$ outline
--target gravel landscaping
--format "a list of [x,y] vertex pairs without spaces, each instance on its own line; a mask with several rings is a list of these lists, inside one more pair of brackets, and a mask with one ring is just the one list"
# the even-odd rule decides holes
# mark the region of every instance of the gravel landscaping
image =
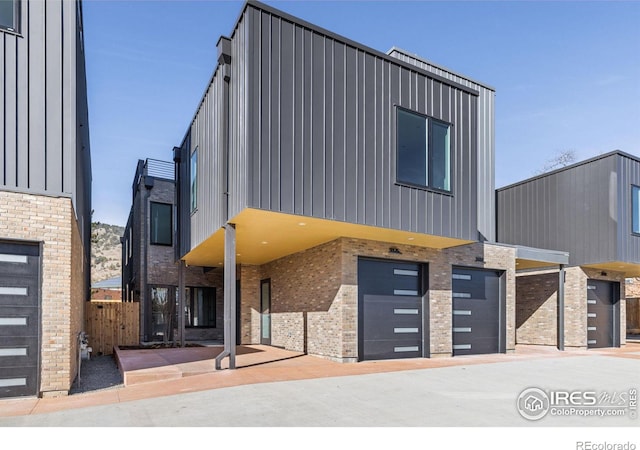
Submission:
[[80,376],[76,378],[69,393],[71,395],[93,391],[123,387],[123,379],[112,354],[92,357],[88,360],[82,360],[80,370]]

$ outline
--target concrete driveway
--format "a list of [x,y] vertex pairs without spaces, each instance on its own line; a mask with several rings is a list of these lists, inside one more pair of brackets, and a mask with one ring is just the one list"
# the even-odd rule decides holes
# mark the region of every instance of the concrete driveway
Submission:
[[[7,427],[197,427],[450,427],[506,427],[638,427],[637,410],[629,409],[634,390],[640,389],[640,345],[628,344],[624,351],[565,353],[570,357],[519,357],[515,355],[503,355],[504,361],[478,364],[471,358],[468,365],[461,360],[454,366],[366,374],[249,384],[94,406],[63,410],[55,412],[0,418],[0,426]],[[535,387],[552,396],[572,391],[578,407],[571,411],[568,406],[561,411],[568,415],[554,415],[551,409],[539,420],[528,420],[517,411],[518,397],[525,389]],[[618,416],[585,416],[585,404],[589,404],[593,396],[597,397],[596,410],[625,412]],[[227,371],[219,375],[233,378],[234,372]]]

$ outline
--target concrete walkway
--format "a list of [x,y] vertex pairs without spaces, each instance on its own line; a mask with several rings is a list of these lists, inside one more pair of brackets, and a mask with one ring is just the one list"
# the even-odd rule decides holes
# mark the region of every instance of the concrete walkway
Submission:
[[[526,388],[613,391],[627,392],[631,388],[640,388],[640,344],[629,344],[621,349],[558,352],[551,348],[521,347],[513,354],[432,359],[404,360],[341,364],[305,355],[281,354],[270,362],[256,363],[235,371],[226,370],[184,377],[168,381],[149,382],[103,392],[89,393],[54,399],[0,400],[0,426],[126,426],[130,427],[165,426],[518,426],[640,426],[640,421],[626,417],[547,417],[537,422],[526,421],[518,413],[515,406],[518,395]],[[255,351],[244,353],[246,364],[252,359],[277,355],[278,349],[256,346]]]

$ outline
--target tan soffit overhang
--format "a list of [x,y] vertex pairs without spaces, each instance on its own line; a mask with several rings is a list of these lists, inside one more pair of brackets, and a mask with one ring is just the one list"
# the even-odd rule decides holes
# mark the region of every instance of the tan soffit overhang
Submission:
[[625,262],[614,261],[614,262],[599,263],[586,265],[581,266],[584,267],[603,271],[620,272],[624,273],[626,278],[636,277],[640,277],[640,264],[637,264]]
[[[341,237],[378,241],[391,244],[408,245],[440,249],[468,244],[472,241],[444,237],[377,227],[254,209],[246,209],[229,221],[236,225],[237,264],[258,265],[326,243]],[[212,267],[222,266],[224,259],[224,229],[221,228],[182,258],[188,265]]]

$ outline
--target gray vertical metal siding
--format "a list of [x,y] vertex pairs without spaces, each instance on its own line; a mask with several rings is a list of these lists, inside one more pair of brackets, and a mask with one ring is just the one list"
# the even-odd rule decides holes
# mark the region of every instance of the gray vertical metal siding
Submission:
[[576,265],[618,260],[619,201],[618,170],[617,155],[612,155],[584,164],[580,164],[497,190],[498,212],[498,242],[565,251],[570,253],[570,264]]
[[[440,77],[430,77],[421,70],[314,29],[268,10],[248,6],[245,12],[249,26],[249,64],[253,68],[250,83],[252,104],[249,108],[251,167],[247,169],[252,174],[247,206],[282,212],[473,240],[478,239],[478,126],[478,99],[473,90],[466,90]],[[404,107],[453,124],[451,131],[452,165],[452,195],[395,185],[395,105]],[[491,184],[493,173],[483,176],[483,182]],[[493,218],[491,206],[483,210],[489,216]],[[492,205],[493,196],[485,201]]]
[[[493,185],[492,159],[493,135],[487,133],[491,154],[482,156],[484,167],[478,167],[479,106],[478,91],[471,85],[467,86],[358,45],[260,4],[248,3],[241,15],[231,38],[229,201],[229,217],[248,207],[473,240],[478,239],[478,173],[483,170],[482,183]],[[223,179],[222,100],[224,83],[218,66],[183,142],[182,159],[178,171],[184,179],[179,188],[183,204],[179,220],[190,228],[190,242],[181,244],[180,253],[184,254],[214,233],[225,223]],[[396,104],[451,123],[452,167],[452,195],[395,185],[395,108]],[[190,153],[198,147],[198,210],[193,214],[188,214],[188,169]],[[482,219],[493,224],[492,196]]]
[[417,56],[397,48],[393,48],[388,52],[390,56],[417,66],[425,70],[478,91],[477,110],[477,130],[477,210],[478,214],[477,218],[478,232],[481,239],[492,241],[496,240],[495,225],[495,126],[494,121],[495,93],[494,89],[452,72]]
[[[0,187],[51,194],[71,194],[79,221],[90,221],[91,195],[90,157],[84,57],[80,32],[80,10],[75,1],[61,0],[33,1],[21,1],[21,35],[0,32],[0,151]],[[80,229],[84,239],[88,238],[87,227]]]
[[223,176],[223,161],[221,124],[223,77],[217,72],[205,96],[190,130],[191,138],[191,145],[185,163],[189,166],[191,155],[197,148],[198,152],[197,159],[197,210],[191,214],[191,241],[192,249],[212,234],[224,224],[223,211],[224,192],[222,184]]
[[617,155],[618,200],[617,205],[619,221],[618,224],[618,239],[617,243],[618,261],[640,263],[640,236],[636,235],[632,233],[632,186],[640,186],[640,160],[631,158],[623,155]]
[[[225,170],[223,121],[224,107],[224,80],[220,65],[218,66],[192,123],[189,132],[189,145],[187,154],[181,160],[189,167],[191,154],[198,147],[198,171],[197,210],[190,217],[190,248],[194,248],[226,223],[225,210],[226,199],[224,181]],[[248,69],[246,51],[248,37],[245,24],[246,18],[242,16],[231,38],[231,64],[229,88],[229,192],[228,196],[229,206],[228,214],[231,218],[246,207],[249,188],[247,162],[247,89]],[[184,182],[188,189],[189,179],[187,175]],[[184,206],[188,211],[191,205],[187,201]]]

